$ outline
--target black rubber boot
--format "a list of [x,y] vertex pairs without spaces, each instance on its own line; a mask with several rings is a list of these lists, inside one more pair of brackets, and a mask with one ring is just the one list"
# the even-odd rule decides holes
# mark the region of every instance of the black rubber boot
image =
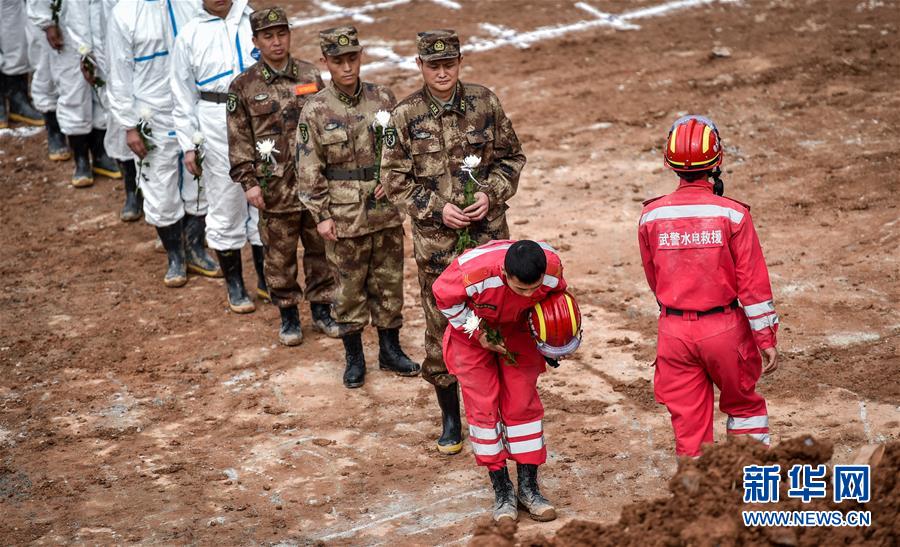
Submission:
[[346,366],[343,379],[344,386],[348,388],[357,388],[363,386],[365,379],[366,367],[361,332],[355,332],[344,336],[342,340],[345,348]]
[[508,472],[508,467],[504,467],[495,471],[489,471],[490,480],[495,494],[495,500],[492,517],[494,521],[498,522],[503,518],[517,520],[518,516],[516,494]]
[[264,272],[264,260],[265,254],[263,246],[251,245],[254,265],[256,271],[258,283],[257,286],[257,296],[265,301],[271,301],[271,297],[268,290]]
[[459,453],[463,447],[462,439],[458,387],[456,383],[445,387],[435,385],[437,399],[442,415],[442,433],[437,442],[439,452],[443,454],[452,455]]
[[63,135],[60,129],[55,111],[51,111],[43,114],[47,133],[48,145],[48,156],[51,161],[66,161],[72,158],[72,152],[68,145],[65,135]]
[[279,335],[279,340],[283,345],[290,346],[301,345],[303,338],[299,313],[297,306],[290,306],[292,307],[280,308],[281,324]]
[[34,108],[29,97],[28,90],[28,74],[14,76],[4,75],[5,82],[3,86],[9,102],[9,110],[8,114],[10,120],[34,126],[44,126],[45,122],[41,113]]
[[138,190],[136,177],[137,175],[135,162],[132,160],[119,162],[121,170],[124,176],[125,201],[120,215],[120,219],[125,222],[132,222],[138,220],[141,216],[143,204],[143,198]]
[[6,98],[6,77],[0,72],[0,129],[6,129],[9,125],[9,119]]
[[116,161],[109,157],[106,152],[104,142],[106,131],[101,129],[93,128],[90,134],[90,145],[93,162],[93,170],[94,174],[114,179],[122,178],[122,174]]
[[217,255],[225,278],[228,303],[231,311],[241,314],[250,313],[255,311],[255,306],[245,290],[242,274],[242,269],[241,254],[240,250],[230,250],[228,251],[217,251]]
[[79,188],[92,186],[94,181],[90,158],[90,139],[89,135],[69,135],[68,138],[74,161],[75,166],[71,182],[73,186]]
[[534,520],[542,522],[551,521],[557,518],[556,510],[551,503],[543,497],[539,489],[537,478],[538,472],[538,466],[531,464],[517,464],[518,499],[523,508],[527,509],[531,518]]
[[223,278],[222,270],[213,258],[208,253],[204,243],[205,239],[205,216],[184,214],[185,228],[185,246],[189,272],[212,278]]
[[168,287],[179,287],[184,286],[187,282],[187,275],[184,251],[182,244],[183,230],[182,220],[180,220],[170,226],[160,227],[156,228],[159,236],[167,253],[168,261],[168,267],[164,279],[164,285]]
[[314,329],[322,333],[331,338],[340,338],[347,332],[331,317],[331,305],[327,303],[310,303],[310,308]]
[[394,372],[399,375],[408,377],[418,375],[421,369],[420,365],[411,360],[404,352],[401,347],[399,339],[399,328],[393,329],[378,329],[379,343],[379,367],[384,370],[388,370]]

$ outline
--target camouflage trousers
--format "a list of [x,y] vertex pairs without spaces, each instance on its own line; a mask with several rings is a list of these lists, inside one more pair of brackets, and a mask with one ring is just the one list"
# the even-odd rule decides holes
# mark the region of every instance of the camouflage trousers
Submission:
[[326,260],[324,242],[316,229],[316,224],[309,212],[304,210],[299,212],[283,213],[268,213],[261,211],[259,226],[265,252],[264,272],[272,303],[281,308],[299,305],[303,299],[304,293],[297,281],[298,271],[298,242],[303,244],[303,263],[306,299],[315,303],[331,303],[333,298],[334,278]]
[[[413,227],[414,252],[418,268],[418,276],[426,325],[424,337],[426,356],[422,364],[422,375],[425,380],[434,385],[446,387],[456,382],[456,377],[448,373],[442,354],[442,340],[448,322],[437,307],[432,291],[432,285],[443,271],[456,257],[455,248],[458,236],[456,231],[445,226],[432,223],[414,222]],[[485,244],[492,240],[509,238],[509,230],[505,215],[502,211],[499,215],[474,224],[470,228],[470,234],[478,246]]]
[[387,329],[400,328],[402,324],[403,290],[403,226],[396,226],[362,236],[346,238],[325,242],[326,255],[336,280],[334,307],[334,318],[337,322],[351,325],[351,332],[362,330],[370,320],[376,328]]

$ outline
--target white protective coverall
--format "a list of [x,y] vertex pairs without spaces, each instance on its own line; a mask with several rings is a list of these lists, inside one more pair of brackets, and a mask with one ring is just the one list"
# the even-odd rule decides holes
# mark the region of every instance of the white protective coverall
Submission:
[[212,92],[226,95],[233,79],[256,62],[258,51],[253,47],[249,15],[252,11],[245,0],[235,0],[228,15],[223,19],[212,15],[204,10],[180,31],[176,40],[171,62],[171,84],[174,101],[174,118],[178,142],[184,152],[195,149],[192,139],[197,132],[201,132],[205,140],[202,148],[204,155],[201,182],[207,193],[206,241],[210,248],[220,251],[241,249],[248,240],[253,245],[262,245],[258,229],[258,211],[247,202],[241,186],[231,180],[227,137],[226,104],[201,99],[200,92]]
[[205,192],[198,193],[199,186],[183,166],[183,156],[176,135],[173,117],[173,101],[170,83],[170,62],[176,37],[200,11],[201,0],[120,0],[109,16],[107,40],[108,50],[117,54],[109,56],[110,72],[107,94],[111,114],[117,125],[127,128],[136,128],[144,110],[150,113],[149,125],[151,132],[150,140],[157,147],[149,152],[139,168],[141,175],[137,181],[144,198],[145,221],[154,226],[161,227],[172,225],[186,214],[205,215],[207,207]]
[[7,75],[21,75],[29,73],[33,70],[29,49],[29,41],[32,37],[32,33],[27,24],[28,20],[26,14],[24,0],[0,0],[0,72]]
[[[95,47],[92,28],[103,25],[101,0],[89,0],[67,1],[63,0],[59,16],[59,25],[63,41],[63,48],[59,52],[51,51],[49,55],[51,80],[59,92],[56,110],[61,131],[67,135],[84,135],[90,133],[93,128],[106,129],[106,114],[100,102],[100,96],[96,94],[81,73],[81,57],[79,50],[82,46],[89,47],[91,56],[101,71],[105,61],[102,56],[102,41]],[[28,18],[42,31],[53,25],[51,0],[28,0]]]

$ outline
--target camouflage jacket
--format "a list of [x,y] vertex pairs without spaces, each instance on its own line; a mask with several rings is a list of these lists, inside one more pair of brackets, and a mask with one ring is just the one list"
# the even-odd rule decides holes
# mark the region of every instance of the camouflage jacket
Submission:
[[[279,74],[261,60],[232,81],[226,103],[230,168],[231,178],[246,190],[265,182],[263,194],[267,212],[275,213],[295,212],[303,209],[297,197],[293,158],[295,130],[300,112],[307,99],[324,87],[318,70],[310,63],[291,59],[284,74]],[[260,158],[256,148],[256,143],[271,138],[275,143],[275,166],[269,166],[271,174],[266,182],[266,164]]]
[[[335,221],[338,238],[355,237],[401,225],[402,218],[397,208],[386,199],[376,201],[373,196],[377,182],[374,177],[375,157],[375,136],[373,125],[376,111],[383,110],[389,112],[396,103],[394,95],[387,87],[361,82],[357,94],[350,96],[340,91],[332,84],[308,100],[301,113],[297,130],[295,158],[300,200],[318,222],[331,218]],[[365,176],[360,172],[365,168],[369,171]]]
[[442,209],[448,201],[462,208],[464,204],[464,186],[468,175],[461,169],[465,156],[474,155],[481,159],[480,166],[472,173],[480,185],[475,189],[488,195],[490,202],[487,220],[496,219],[507,209],[505,202],[516,193],[519,177],[526,160],[516,134],[497,97],[488,89],[482,86],[459,82],[453,100],[444,108],[424,87],[399,103],[392,114],[394,138],[387,137],[381,166],[382,182],[389,198],[403,207],[417,223],[442,224]]

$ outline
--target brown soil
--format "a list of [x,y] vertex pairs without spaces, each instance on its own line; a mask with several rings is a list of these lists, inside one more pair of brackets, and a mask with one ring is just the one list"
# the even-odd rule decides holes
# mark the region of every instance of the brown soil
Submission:
[[[598,27],[518,48],[509,46],[467,55],[462,79],[487,85],[499,94],[530,158],[509,212],[514,236],[546,239],[563,251],[569,282],[580,301],[588,331],[580,354],[541,378],[550,459],[542,472],[543,489],[559,506],[560,520],[544,524],[521,522],[518,535],[551,534],[574,518],[614,524],[626,505],[663,496],[676,468],[669,417],[651,398],[656,305],[643,280],[634,234],[642,200],[672,190],[676,180],[662,168],[660,150],[669,124],[684,112],[701,112],[718,121],[726,147],[726,194],[750,203],[768,260],[781,323],[782,368],[759,384],[769,403],[774,440],[810,433],[834,446],[834,461],[843,462],[863,444],[896,440],[900,430],[898,220],[900,116],[900,4],[890,1],[779,0],[712,3],[638,21],[639,31]],[[365,334],[371,373],[364,388],[350,392],[341,387],[342,346],[307,329],[304,345],[290,349],[277,345],[277,311],[266,305],[248,317],[228,313],[221,281],[193,277],[183,289],[163,288],[164,257],[153,250],[154,231],[147,225],[118,222],[122,183],[101,179],[91,189],[75,190],[67,184],[70,166],[45,162],[43,136],[19,137],[0,132],[0,223],[0,514],[0,536],[8,543],[265,543],[442,544],[466,541],[493,501],[485,472],[475,468],[468,448],[458,457],[439,457],[433,449],[439,419],[431,388],[420,379],[400,379],[377,370],[375,334]],[[413,0],[356,22],[363,39],[412,55],[414,30],[452,26],[467,38],[489,36],[481,21],[521,31],[591,18],[572,1],[529,0],[462,1],[458,12],[427,0]],[[407,259],[404,346],[420,359],[422,320],[413,261]],[[417,73],[395,68],[366,74],[402,95],[420,85]],[[295,30],[295,54],[304,59],[317,59],[315,29],[350,21],[345,18]],[[590,5],[615,14],[655,5],[664,0],[595,0]],[[299,17],[324,14],[313,3],[284,1]],[[244,278],[256,282],[248,256]],[[704,520],[694,531],[722,525]]]

